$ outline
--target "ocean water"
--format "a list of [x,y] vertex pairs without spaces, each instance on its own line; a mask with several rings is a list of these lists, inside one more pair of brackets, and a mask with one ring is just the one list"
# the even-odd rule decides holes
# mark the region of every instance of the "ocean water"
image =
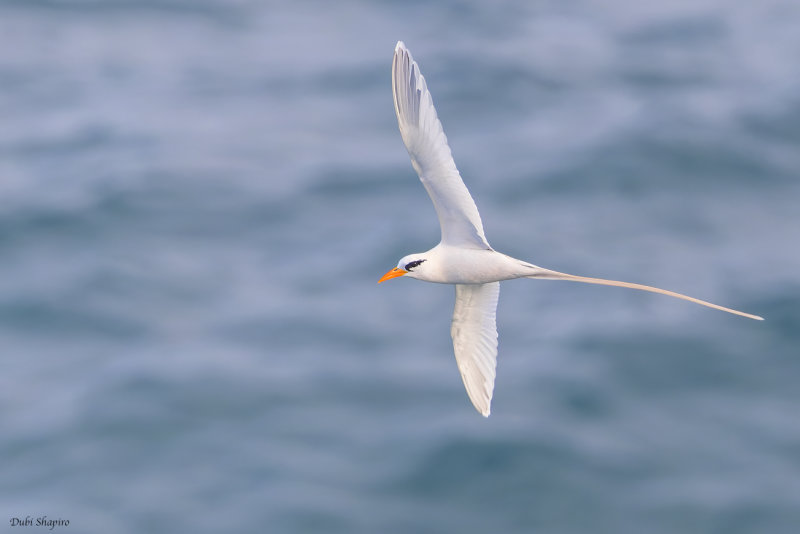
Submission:
[[[629,1],[287,2],[244,0],[5,0],[0,5],[0,514],[4,532],[48,529],[13,525],[13,519],[59,521],[53,532],[92,533],[259,532],[324,533],[795,533],[800,531],[800,138],[800,5],[795,0],[638,2]],[[471,408],[456,369],[449,337],[453,288],[401,279],[377,286],[377,279],[407,253],[426,250],[439,239],[435,214],[402,146],[391,101],[390,66],[395,41],[404,39],[426,76],[459,168],[481,211],[488,239],[496,249],[559,271],[659,285],[766,317],[759,323],[664,297],[620,289],[530,280],[503,283],[498,316],[500,351],[493,415],[486,420]]]

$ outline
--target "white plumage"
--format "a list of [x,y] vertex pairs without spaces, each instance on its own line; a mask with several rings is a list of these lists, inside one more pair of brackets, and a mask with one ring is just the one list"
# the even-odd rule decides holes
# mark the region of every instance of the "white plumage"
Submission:
[[432,200],[440,221],[443,244],[488,249],[479,212],[457,169],[425,80],[402,41],[397,43],[393,63],[393,88],[395,108],[402,138],[408,150],[413,165]]
[[482,284],[456,284],[456,301],[451,328],[451,334],[458,367],[467,392],[475,407],[483,416],[490,415],[490,407],[494,386],[498,340],[495,317],[499,294],[499,281]]
[[499,295],[499,281],[523,277],[571,281],[631,288],[672,296],[731,313],[759,320],[763,318],[681,294],[641,284],[571,275],[543,268],[494,251],[486,239],[478,210],[457,169],[425,80],[407,48],[401,40],[396,45],[392,69],[392,80],[395,109],[402,138],[414,167],[433,202],[441,226],[441,242],[427,252],[405,256],[396,267],[381,278],[380,282],[400,276],[405,276],[431,282],[455,284],[456,297],[451,329],[456,360],[468,395],[476,409],[484,416],[489,416],[494,386],[497,355],[496,309]]

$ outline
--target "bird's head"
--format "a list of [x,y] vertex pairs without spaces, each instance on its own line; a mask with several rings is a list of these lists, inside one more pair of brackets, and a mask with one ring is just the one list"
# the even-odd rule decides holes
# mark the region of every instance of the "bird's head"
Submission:
[[398,263],[397,267],[386,273],[379,281],[379,283],[390,279],[402,276],[408,276],[412,278],[419,278],[420,273],[424,272],[426,259],[422,254],[412,254],[402,258]]

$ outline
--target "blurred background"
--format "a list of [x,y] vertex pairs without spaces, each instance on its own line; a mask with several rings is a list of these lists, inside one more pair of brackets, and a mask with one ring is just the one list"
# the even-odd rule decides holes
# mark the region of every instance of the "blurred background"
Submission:
[[[67,519],[56,531],[90,533],[192,532],[461,533],[795,533],[800,526],[800,115],[800,5],[794,0],[648,2],[644,1],[261,2],[253,0],[4,0],[0,10],[0,518]],[[495,249],[559,271],[656,285],[764,316],[756,322],[657,295],[604,287],[531,280],[504,282],[498,313],[500,354],[493,414],[485,420],[470,405],[454,362],[449,334],[453,289],[401,279],[377,286],[377,279],[405,254],[430,249],[440,236],[434,211],[411,166],[397,129],[390,89],[391,54],[398,39],[405,40],[427,78],[458,165],[482,213],[487,235]]]

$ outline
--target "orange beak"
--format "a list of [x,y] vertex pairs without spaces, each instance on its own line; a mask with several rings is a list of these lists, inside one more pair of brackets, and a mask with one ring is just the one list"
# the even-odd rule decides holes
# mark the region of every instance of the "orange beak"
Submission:
[[407,271],[397,268],[394,268],[385,274],[378,282],[379,283],[383,282],[387,280],[405,275]]

